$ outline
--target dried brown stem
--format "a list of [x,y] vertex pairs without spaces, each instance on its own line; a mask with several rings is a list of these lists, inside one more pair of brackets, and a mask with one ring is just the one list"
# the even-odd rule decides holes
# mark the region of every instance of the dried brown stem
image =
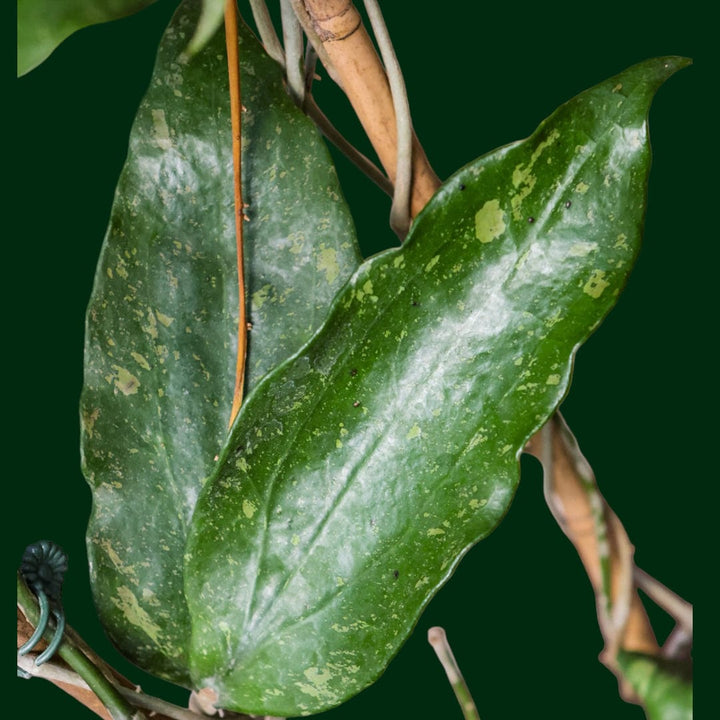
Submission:
[[247,350],[247,325],[245,299],[243,237],[243,224],[244,214],[242,194],[241,147],[241,111],[242,113],[238,41],[238,14],[236,0],[227,0],[225,14],[225,31],[227,55],[231,116],[232,146],[234,186],[234,206],[237,258],[238,298],[238,322],[236,376],[229,425],[233,423],[242,403],[244,387],[245,369]]
[[[304,7],[312,23],[314,34],[318,37],[338,79],[391,181],[395,183],[397,162],[397,124],[390,87],[386,73],[358,12],[350,0],[303,0]],[[430,166],[426,156],[415,135],[413,133],[413,174],[410,210],[412,218],[417,215],[440,185],[440,181]]]
[[[38,655],[48,646],[43,638],[31,652],[22,657],[18,656],[18,663],[24,663],[28,666],[22,668],[46,679],[71,696],[104,720],[112,720],[112,716],[97,696],[62,659],[57,657],[38,668],[34,666],[34,662]],[[20,648],[30,637],[34,630],[34,625],[29,621],[19,603],[17,609],[17,647]],[[70,634],[75,635],[71,628],[66,627],[66,635]],[[118,674],[119,678],[127,681]]]
[[[87,646],[72,628],[66,626],[66,639],[84,653],[115,687],[117,691],[132,707],[149,711],[149,716],[156,720],[199,720],[205,716],[200,710],[194,708],[186,709],[140,692],[140,688],[116,671],[112,669],[93,652],[86,650]],[[34,650],[23,656],[18,656],[18,664],[33,677],[49,681],[78,701],[104,720],[113,720],[112,716],[84,679],[62,659],[56,656],[39,666],[35,666],[35,660],[40,652],[47,646],[42,640]],[[33,627],[18,605],[17,614],[17,638],[18,648],[27,641],[33,631]],[[250,720],[248,715],[225,712],[224,716],[226,720]],[[146,717],[138,713],[137,717]]]
[[[568,430],[560,416],[556,415],[549,422],[545,434],[537,433],[528,443],[526,451],[541,460],[546,474],[546,500],[560,527],[572,543],[579,555],[596,595],[600,625],[607,644],[605,661],[610,662],[618,648],[650,654],[658,654],[659,648],[645,610],[637,593],[633,579],[633,548],[621,523],[599,492],[594,496],[603,507],[593,507],[586,483],[594,480],[591,469],[578,450],[568,443]],[[605,541],[599,538],[595,518],[599,509],[607,531]],[[606,561],[609,568],[610,594],[606,598],[603,566]]]

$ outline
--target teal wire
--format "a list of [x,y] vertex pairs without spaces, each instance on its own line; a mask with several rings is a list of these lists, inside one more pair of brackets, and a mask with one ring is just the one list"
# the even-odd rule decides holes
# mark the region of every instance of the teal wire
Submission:
[[49,617],[49,602],[46,593],[41,590],[36,591],[40,607],[40,617],[35,631],[25,644],[18,650],[18,654],[24,655],[31,651],[33,647],[37,644],[43,635],[47,628]]
[[52,639],[45,651],[35,660],[35,665],[38,666],[49,660],[54,655],[61,643],[63,638],[65,626],[65,616],[62,609],[53,609],[53,614],[56,619],[56,629]]

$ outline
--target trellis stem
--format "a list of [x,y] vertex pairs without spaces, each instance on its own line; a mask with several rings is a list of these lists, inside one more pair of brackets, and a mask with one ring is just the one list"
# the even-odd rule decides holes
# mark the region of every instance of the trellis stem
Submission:
[[242,111],[240,70],[239,66],[238,15],[236,0],[227,0],[225,12],[225,31],[227,54],[231,116],[232,148],[234,188],[234,207],[237,265],[238,297],[238,321],[236,375],[229,424],[231,426],[240,409],[243,397],[246,359],[247,353],[247,325],[245,295],[243,232],[244,208],[242,194],[242,162],[241,115]]

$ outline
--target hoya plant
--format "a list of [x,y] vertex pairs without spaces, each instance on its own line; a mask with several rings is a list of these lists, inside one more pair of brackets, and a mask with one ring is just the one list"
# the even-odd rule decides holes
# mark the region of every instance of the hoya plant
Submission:
[[[688,210],[678,178],[653,192],[648,117],[653,99],[672,75],[691,64],[684,47],[638,48],[595,46],[568,13],[529,11],[523,29],[500,8],[475,9],[338,0],[111,2],[18,0],[19,170],[33,240],[22,247],[39,278],[18,333],[35,346],[19,369],[26,374],[18,434],[43,417],[43,451],[22,449],[28,544],[18,576],[18,674],[46,678],[84,705],[66,711],[110,718],[284,717],[455,713],[466,718],[522,716],[692,718],[692,606],[667,586],[666,563],[689,573],[680,474],[698,470],[682,447],[681,410],[659,401],[683,386],[675,347],[693,327],[688,317],[642,356],[656,329],[680,306]],[[60,692],[33,679],[21,689],[35,713],[57,705]],[[663,122],[663,152],[678,152],[691,128]],[[645,234],[651,258],[638,286],[631,276]],[[627,322],[611,328],[627,284],[631,303]]]

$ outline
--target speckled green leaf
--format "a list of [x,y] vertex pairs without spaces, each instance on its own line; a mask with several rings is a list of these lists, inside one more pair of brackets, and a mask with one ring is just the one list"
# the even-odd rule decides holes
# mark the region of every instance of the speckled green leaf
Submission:
[[60,43],[75,31],[87,26],[120,18],[132,14],[153,3],[156,0],[66,0],[17,0],[17,70],[18,76],[25,74],[44,61]]
[[640,698],[644,706],[648,720],[693,720],[693,692],[691,664],[670,661],[641,654],[621,652],[618,657],[618,663],[625,679]]
[[265,380],[248,400],[233,429],[232,440],[198,501],[188,542],[186,593],[193,620],[192,671],[196,685],[215,688],[222,706],[253,713],[286,716],[315,712],[338,704],[376,679],[404,641],[431,597],[448,578],[467,549],[493,530],[508,508],[518,480],[518,458],[527,438],[543,424],[567,391],[574,351],[615,303],[637,253],[643,220],[649,153],[645,115],[656,88],[686,61],[670,57],[643,63],[585,93],[560,108],[529,139],[501,149],[470,164],[445,184],[418,218],[404,248],[383,253],[365,262],[336,300],[327,322],[305,348]]
[[[182,567],[186,531],[202,481],[209,474],[226,438],[235,371],[237,323],[237,293],[230,126],[223,32],[187,63],[177,61],[196,25],[200,2],[189,2],[178,12],[163,40],[151,86],[139,110],[131,136],[128,159],[121,176],[88,310],[82,417],[83,465],[95,500],[87,536],[93,589],[101,620],[119,648],[142,667],[179,682],[187,682],[189,619],[183,596]],[[241,28],[244,115],[244,195],[250,206],[245,231],[250,333],[247,386],[250,390],[265,373],[298,349],[324,319],[334,295],[359,263],[352,224],[328,155],[312,124],[293,106],[284,91],[278,69],[247,30]]]

